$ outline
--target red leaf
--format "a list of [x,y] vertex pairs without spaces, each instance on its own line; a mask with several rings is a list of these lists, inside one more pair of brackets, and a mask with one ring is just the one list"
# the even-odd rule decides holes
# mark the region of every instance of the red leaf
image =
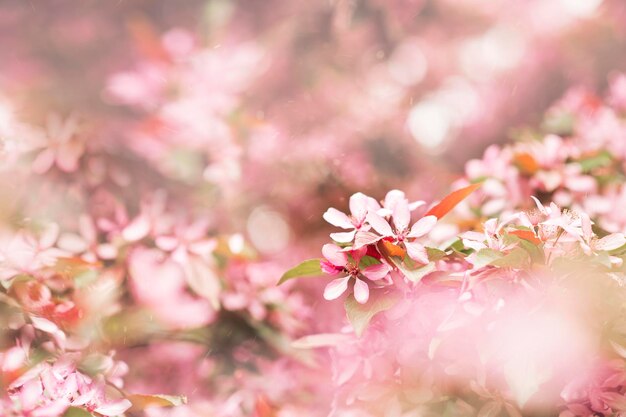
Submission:
[[440,219],[453,209],[457,205],[468,196],[482,185],[482,183],[476,183],[454,191],[445,197],[436,205],[429,210],[424,216],[433,215]]
[[382,248],[387,256],[396,256],[402,258],[400,259],[404,259],[406,252],[403,248],[390,242],[386,240],[382,240],[378,242],[380,243],[379,244]]
[[276,413],[274,408],[269,402],[267,398],[263,395],[259,395],[255,404],[254,417],[275,417]]
[[532,231],[526,230],[514,230],[508,232],[509,234],[514,235],[521,238],[522,239],[529,241],[534,244],[540,244],[541,240],[535,236],[535,235]]
[[170,59],[168,54],[162,45],[155,27],[149,20],[141,16],[133,16],[127,23],[128,29],[135,43],[135,45],[141,54],[152,60],[163,62],[168,62]]
[[528,153],[519,153],[514,156],[514,161],[520,170],[525,174],[531,175],[535,173],[540,169],[539,165],[533,156]]

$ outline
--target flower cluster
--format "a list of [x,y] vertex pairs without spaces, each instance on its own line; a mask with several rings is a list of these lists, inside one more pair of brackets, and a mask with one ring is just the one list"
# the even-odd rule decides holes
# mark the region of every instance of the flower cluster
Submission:
[[[379,281],[382,286],[393,283],[389,274],[391,268],[386,262],[382,262],[384,254],[394,255],[398,253],[406,253],[410,260],[420,265],[427,265],[429,261],[426,248],[417,240],[430,232],[438,219],[432,215],[426,215],[409,227],[412,211],[425,204],[421,201],[410,203],[403,192],[394,189],[388,193],[382,205],[372,198],[360,193],[354,194],[350,199],[350,216],[331,207],[324,215],[324,219],[333,225],[345,229],[355,229],[349,232],[332,233],[331,238],[344,247],[333,244],[324,245],[322,252],[325,258],[321,263],[322,270],[330,275],[345,274],[345,277],[335,279],[326,288],[323,295],[328,301],[337,298],[346,291],[349,281],[354,278],[354,298],[361,304],[367,303],[369,296],[369,287],[368,282]],[[380,241],[382,250],[376,248]]]
[[[10,417],[369,417],[547,415],[606,417],[626,412],[625,215],[619,208],[626,199],[626,76],[611,71],[625,67],[623,58],[625,10],[621,0],[516,1],[512,0],[371,0],[234,2],[222,0],[159,2],[3,2],[0,9],[0,415]],[[605,97],[576,86],[548,110],[539,130],[514,130],[512,144],[500,145],[509,129],[533,119],[566,87],[604,78],[611,73]],[[457,176],[468,156],[485,155],[466,163],[464,177]],[[321,251],[322,256],[288,267]]]
[[[439,220],[479,185],[456,191],[423,213],[410,228],[411,206],[403,193],[394,189],[381,204],[361,193],[351,196],[351,217],[331,208],[323,215],[326,220],[342,228],[356,227],[348,243],[344,233],[333,233],[335,243],[323,245],[319,273],[346,275],[328,283],[323,295],[328,301],[339,297],[353,281],[353,294],[345,298],[345,311],[351,326],[334,333],[310,335],[296,342],[308,348],[329,347],[336,390],[333,403],[334,413],[374,416],[392,409],[398,415],[409,413],[495,416],[504,413],[510,416],[543,413],[577,416],[610,415],[626,410],[625,352],[621,308],[626,296],[623,285],[626,238],[622,233],[596,235],[596,226],[586,212],[560,209],[554,202],[546,206],[535,198],[534,208],[490,219],[442,244],[428,237]],[[305,263],[285,274],[291,278],[304,271]],[[418,211],[423,202],[412,204]]]
[[575,88],[570,91],[547,112],[541,131],[520,132],[520,139],[511,145],[489,147],[482,158],[469,161],[466,165],[466,179],[458,182],[462,184],[468,181],[484,180],[484,187],[458,211],[460,216],[467,218],[487,217],[513,211],[518,207],[527,207],[529,196],[534,195],[553,200],[561,206],[584,211],[597,220],[599,226],[610,232],[622,232],[626,230],[626,223],[619,210],[613,210],[624,198],[623,176],[626,159],[626,150],[623,138],[624,124],[624,108],[621,102],[624,86],[624,74],[617,74],[610,81],[610,88],[604,100],[591,92],[580,88]]
[[323,216],[327,222],[346,231],[330,234],[333,242],[322,246],[323,259],[307,261],[284,274],[286,278],[311,274],[309,262],[319,262],[317,274],[344,275],[327,283],[324,299],[338,299],[351,285],[352,290],[343,304],[349,325],[327,329],[326,333],[311,334],[297,341],[298,346],[326,351],[330,356],[335,388],[332,412],[341,415],[412,415],[519,416],[523,415],[600,416],[618,415],[626,410],[626,382],[623,371],[626,359],[622,306],[626,297],[626,236],[618,211],[624,175],[623,142],[623,111],[619,104],[622,76],[614,76],[605,102],[586,90],[574,89],[548,111],[541,133],[523,131],[512,145],[489,147],[483,158],[466,163],[466,176],[455,183],[456,190],[436,204],[410,203],[403,193],[394,189],[381,203],[360,193],[351,196],[349,216],[331,207]]

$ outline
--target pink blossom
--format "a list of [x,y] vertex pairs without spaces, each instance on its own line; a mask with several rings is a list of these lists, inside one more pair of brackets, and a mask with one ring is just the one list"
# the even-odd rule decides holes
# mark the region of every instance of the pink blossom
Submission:
[[33,162],[32,167],[33,171],[39,174],[43,174],[55,165],[64,172],[73,172],[77,170],[78,166],[78,162],[84,151],[84,143],[76,137],[78,124],[75,118],[71,117],[64,121],[57,115],[50,115],[48,121],[47,138],[48,142],[44,145],[44,149],[38,154]]
[[326,273],[332,275],[347,274],[345,277],[336,279],[327,284],[324,291],[324,298],[328,300],[333,300],[339,297],[347,290],[349,281],[354,278],[354,296],[358,303],[365,304],[368,300],[370,291],[367,282],[362,279],[364,277],[371,281],[388,280],[391,268],[387,265],[383,263],[371,265],[361,269],[359,265],[363,256],[365,256],[367,249],[363,248],[346,252],[342,251],[341,248],[333,244],[327,244],[322,247],[322,252],[325,258],[321,263],[322,270]]
[[[580,213],[581,220],[582,236],[582,247],[586,254],[590,254],[596,251],[609,251],[617,249],[626,244],[626,238],[623,233],[613,233],[598,239],[592,230],[592,221],[586,213]],[[619,262],[621,261],[618,257],[615,261]]]
[[59,226],[55,224],[48,224],[43,230],[38,237],[24,229],[11,236],[6,236],[4,242],[0,243],[0,279],[9,279],[21,273],[30,274],[36,274],[42,268],[54,265],[60,257],[68,256],[69,253],[55,247],[59,232]]
[[[392,216],[393,229],[388,221],[375,212],[368,213],[367,218],[368,222],[376,232],[380,234],[379,238],[372,236],[372,240],[365,238],[363,242],[371,243],[382,238],[390,238],[396,243],[405,247],[409,256],[414,260],[423,264],[429,263],[425,247],[420,243],[417,239],[426,235],[432,230],[438,219],[434,216],[426,216],[418,220],[409,230],[410,218],[410,210],[407,200],[400,200],[395,204]],[[364,243],[359,243],[357,247]]]
[[350,212],[349,216],[332,207],[324,213],[323,218],[329,223],[337,227],[350,230],[347,232],[333,233],[329,236],[338,243],[347,243],[352,241],[356,235],[357,231],[369,229],[366,220],[368,213],[376,211],[381,208],[378,202],[372,198],[361,193],[356,193],[351,196],[349,202]]
[[108,260],[115,259],[118,253],[118,248],[114,244],[106,242],[100,242],[96,226],[92,218],[86,215],[81,215],[78,220],[78,233],[64,233],[60,235],[58,245],[61,248],[75,254],[80,254],[82,258],[89,262],[95,262],[99,259],[103,259]]
[[279,314],[285,308],[290,308],[290,299],[294,297],[283,287],[276,287],[275,277],[279,275],[283,268],[271,262],[257,263],[236,262],[228,268],[227,287],[221,294],[220,298],[224,308],[231,311],[246,310],[255,321],[268,320],[272,306],[281,306],[281,310],[274,314]]
[[396,205],[408,203],[409,210],[412,212],[418,208],[424,206],[425,202],[421,200],[409,203],[404,192],[399,190],[392,190],[387,193],[383,202],[383,208],[376,213],[383,217],[387,217],[393,215]]
[[211,322],[215,317],[215,312],[210,301],[194,297],[186,291],[187,283],[184,271],[181,266],[166,256],[160,250],[141,248],[136,248],[129,257],[129,270],[131,281],[131,290],[137,302],[151,309],[160,321],[174,328],[183,328],[201,326]]
[[110,400],[105,397],[103,382],[97,382],[77,371],[73,359],[69,354],[60,358],[53,364],[45,362],[36,366],[11,383],[9,387],[10,397],[19,403],[21,408],[31,417],[55,417],[62,413],[70,406],[80,407],[90,412],[95,412],[107,416],[116,416],[126,411],[131,405],[128,399]]

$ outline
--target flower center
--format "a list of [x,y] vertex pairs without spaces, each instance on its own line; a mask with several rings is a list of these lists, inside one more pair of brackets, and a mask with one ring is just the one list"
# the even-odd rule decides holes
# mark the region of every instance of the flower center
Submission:
[[360,272],[358,266],[351,263],[348,263],[345,268],[346,273],[350,275],[350,276],[357,277]]

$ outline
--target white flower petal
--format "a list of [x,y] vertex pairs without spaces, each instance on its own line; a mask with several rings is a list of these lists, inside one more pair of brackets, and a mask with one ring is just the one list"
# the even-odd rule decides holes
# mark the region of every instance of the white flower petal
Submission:
[[347,290],[348,282],[350,278],[348,275],[347,277],[339,278],[334,280],[327,284],[324,290],[324,295],[323,295],[326,300],[333,300],[337,298],[343,294]]

